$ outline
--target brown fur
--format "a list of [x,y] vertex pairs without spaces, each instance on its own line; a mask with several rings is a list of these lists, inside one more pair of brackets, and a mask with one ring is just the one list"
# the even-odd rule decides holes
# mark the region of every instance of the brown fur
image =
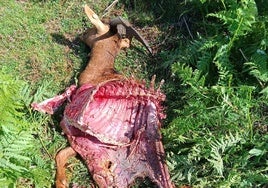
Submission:
[[81,39],[91,48],[91,52],[90,59],[87,66],[84,71],[80,74],[79,81],[79,85],[82,85],[88,83],[93,85],[97,85],[99,83],[110,80],[123,78],[123,75],[117,73],[114,68],[114,62],[117,55],[120,51],[120,49],[124,48],[128,48],[130,43],[128,39],[120,39],[117,34],[112,34],[110,31],[102,35],[98,35],[95,29],[89,29],[86,33]]

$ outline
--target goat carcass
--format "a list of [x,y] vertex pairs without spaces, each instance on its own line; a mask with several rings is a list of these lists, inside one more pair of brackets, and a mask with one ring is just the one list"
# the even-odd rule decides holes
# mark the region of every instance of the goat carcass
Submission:
[[[53,114],[55,110],[67,100],[69,104],[65,107],[63,119],[60,124],[70,143],[72,149],[67,151],[73,155],[76,151],[85,160],[89,170],[99,187],[116,187],[123,188],[131,186],[137,177],[148,177],[160,187],[167,188],[173,187],[164,158],[164,152],[160,133],[161,121],[165,116],[161,104],[165,99],[165,95],[160,91],[160,87],[155,90],[155,77],[153,77],[149,89],[144,82],[140,82],[132,78],[128,79],[116,76],[112,79],[104,81],[103,77],[99,77],[96,82],[94,77],[91,82],[95,84],[88,83],[81,79],[83,84],[78,87],[72,86],[66,89],[65,93],[39,103],[33,103],[32,107],[36,110]],[[102,24],[96,26],[98,33],[88,37],[87,42],[95,49],[100,46],[108,48],[111,43],[115,41],[116,34],[108,35],[105,29],[110,28]],[[115,58],[104,61],[102,56],[95,53],[106,53],[108,49],[101,48],[92,52],[94,57],[89,63],[90,65],[109,61],[113,62]],[[62,158],[58,157],[57,167],[60,168],[57,172],[57,187],[66,187],[64,174],[61,169],[61,165],[58,164]],[[90,12],[90,18],[95,22],[96,17],[94,13],[86,7],[86,11]],[[119,45],[115,45],[119,48],[112,51],[116,54],[120,49]],[[98,35],[105,35],[105,40],[101,37]],[[104,28],[100,32],[97,28]],[[105,58],[110,58],[115,56],[108,56]],[[94,73],[91,69],[85,69],[90,71]],[[99,38],[104,40],[95,40]],[[90,73],[84,71],[87,75]]]
[[69,88],[63,94],[38,104],[33,102],[33,108],[40,111],[52,113],[63,103],[65,99],[69,100],[64,112],[64,116],[61,122],[61,126],[67,137],[73,149],[80,154],[87,164],[88,168],[93,175],[94,179],[100,187],[127,187],[132,184],[137,177],[148,177],[160,187],[172,187],[167,168],[164,162],[164,152],[159,131],[160,127],[160,120],[166,116],[163,113],[161,103],[166,97],[159,89],[155,90],[153,85],[147,89],[143,83],[138,83],[132,80],[125,80],[121,81],[113,80],[97,86],[93,86],[86,84],[77,89],[73,86]]

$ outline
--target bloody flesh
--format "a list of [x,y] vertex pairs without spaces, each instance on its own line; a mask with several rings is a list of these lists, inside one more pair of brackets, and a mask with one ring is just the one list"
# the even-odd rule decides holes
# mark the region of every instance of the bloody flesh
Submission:
[[165,96],[159,89],[155,90],[154,86],[146,88],[144,83],[138,83],[133,80],[113,80],[94,86],[87,84],[83,85],[77,89],[73,86],[69,88],[62,94],[38,104],[34,102],[33,108],[40,111],[52,113],[63,103],[64,98],[69,100],[64,112],[64,116],[60,124],[69,141],[72,148],[85,160],[89,170],[99,187],[129,187],[137,177],[148,177],[160,187],[168,188],[173,187],[170,178],[167,167],[164,161],[164,151],[160,135],[161,120],[165,117],[161,103],[165,100]]

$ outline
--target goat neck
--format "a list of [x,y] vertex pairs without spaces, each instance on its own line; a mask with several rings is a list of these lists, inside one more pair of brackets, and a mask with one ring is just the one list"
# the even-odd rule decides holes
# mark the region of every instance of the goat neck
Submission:
[[114,65],[115,59],[121,48],[120,43],[121,41],[116,34],[112,36],[95,42],[91,50],[90,60],[89,60],[88,64],[85,69],[81,74],[79,78],[79,85],[82,85],[87,83],[92,85],[96,85],[102,82],[104,82],[110,80],[123,78],[123,76],[115,72]]

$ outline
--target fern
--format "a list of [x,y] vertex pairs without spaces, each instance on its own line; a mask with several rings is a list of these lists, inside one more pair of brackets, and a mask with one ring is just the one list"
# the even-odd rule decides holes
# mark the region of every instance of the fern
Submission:
[[258,49],[257,49],[255,53],[251,56],[250,62],[247,62],[244,64],[245,68],[244,70],[257,79],[261,89],[261,91],[259,91],[267,97],[268,95],[268,85],[267,87],[268,81],[268,58],[267,54],[264,50]]
[[225,3],[224,4],[225,10],[217,12],[218,13],[212,13],[208,14],[208,16],[212,16],[218,18],[223,21],[224,25],[226,25],[231,35],[231,39],[229,44],[231,48],[231,46],[235,40],[239,39],[240,36],[244,36],[245,35],[252,30],[252,24],[254,24],[256,20],[255,19],[255,18],[257,14],[257,7],[254,0],[243,0],[239,2],[234,1],[230,0],[225,0],[227,1],[221,1]]
[[[178,183],[182,181],[186,183],[205,187],[213,185],[213,187],[228,187],[236,185],[241,185],[241,182],[245,175],[235,168],[237,164],[241,169],[247,155],[239,155],[247,147],[243,145],[245,141],[244,136],[249,140],[252,139],[253,125],[251,112],[255,105],[252,96],[256,87],[246,86],[234,87],[227,81],[226,86],[222,85],[208,86],[205,81],[206,75],[204,75],[198,70],[179,62],[173,64],[172,69],[174,76],[178,77],[182,84],[180,89],[184,92],[182,99],[187,102],[179,109],[175,109],[177,115],[170,124],[169,128],[163,132],[165,137],[169,142],[165,145],[171,152],[169,155],[169,165],[173,174],[174,181]],[[198,49],[206,50],[206,47]]]
[[[28,106],[32,98],[30,96],[30,87],[24,82],[10,75],[4,73],[4,68],[0,72],[0,111],[1,109],[0,118],[0,183],[1,187],[17,187],[19,184],[19,180],[27,179],[26,181],[41,187],[48,185],[46,178],[52,175],[48,172],[51,168],[50,163],[45,164],[42,154],[41,148],[42,146],[34,137],[37,133],[34,127],[37,123],[38,117],[34,121],[30,121],[29,112]],[[36,163],[36,158],[39,158],[39,161],[43,161],[43,163]],[[44,118],[40,118],[39,122],[44,120]]]
[[[9,75],[6,75],[0,72],[0,106],[1,110],[0,119],[0,151],[1,155],[0,174],[0,178],[5,182],[15,182],[18,177],[27,177],[29,172],[28,166],[30,159],[25,152],[30,148],[33,147],[34,140],[32,135],[26,131],[29,125],[27,121],[25,121],[23,117],[24,113],[22,111],[23,108],[22,97],[20,94],[21,87],[22,89],[25,84],[18,80],[13,78]],[[12,179],[8,181],[8,179]]]
[[234,137],[232,133],[229,133],[229,135],[226,135],[218,140],[211,142],[211,152],[210,157],[208,160],[213,166],[216,170],[219,175],[222,176],[223,176],[224,166],[224,161],[223,156],[227,149],[232,148],[230,147],[235,147],[237,143],[241,141],[241,139],[242,139],[238,133],[237,132],[235,136]]
[[213,61],[217,67],[219,72],[219,79],[218,83],[222,85],[223,84],[229,83],[233,76],[234,72],[234,67],[230,59],[229,60],[230,55],[230,51],[233,47],[235,41],[252,31],[252,25],[257,21],[255,20],[257,13],[257,9],[254,0],[244,0],[239,3],[232,1],[227,1],[227,5],[226,10],[220,11],[216,13],[211,13],[207,16],[212,16],[218,18],[224,22],[228,29],[229,35],[230,38],[226,41],[228,42],[219,47],[216,53]]

